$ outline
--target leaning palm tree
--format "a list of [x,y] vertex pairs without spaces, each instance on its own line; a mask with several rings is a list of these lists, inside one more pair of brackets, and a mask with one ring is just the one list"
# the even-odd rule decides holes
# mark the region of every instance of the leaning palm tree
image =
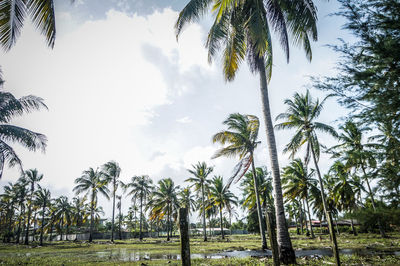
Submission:
[[139,231],[140,231],[139,235],[139,239],[142,240],[143,238],[142,234],[143,220],[144,216],[143,215],[143,205],[145,201],[150,194],[152,190],[152,180],[147,175],[144,175],[140,176],[135,176],[130,179],[132,180],[123,187],[127,190],[128,190],[128,195],[131,195],[135,200],[139,198],[140,206]]
[[323,105],[327,97],[321,102],[312,98],[308,90],[307,90],[306,94],[295,93],[293,100],[289,99],[285,99],[285,103],[288,107],[287,111],[278,115],[276,120],[283,119],[285,121],[276,125],[276,129],[296,129],[296,132],[290,141],[286,146],[284,150],[285,153],[290,152],[290,157],[293,158],[294,156],[305,143],[306,145],[306,166],[311,154],[319,181],[322,201],[325,214],[327,218],[334,253],[337,265],[340,263],[335,233],[333,229],[331,218],[331,213],[328,207],[325,194],[324,185],[318,164],[320,153],[320,146],[317,135],[317,132],[327,133],[333,137],[337,137],[337,134],[333,127],[320,122],[315,121],[318,117],[323,109]]
[[27,245],[29,244],[29,235],[30,223],[32,211],[34,192],[35,194],[36,185],[43,177],[43,175],[39,173],[37,169],[31,169],[26,171],[25,170],[24,176],[27,182],[29,183],[30,187],[30,193],[28,203],[27,223],[27,227],[25,235],[25,239],[24,244]]
[[287,166],[283,168],[282,178],[282,182],[284,185],[284,196],[293,199],[297,198],[304,201],[306,206],[309,220],[309,224],[312,238],[315,238],[314,232],[312,226],[312,222],[309,204],[309,192],[312,186],[316,186],[316,180],[312,178],[314,171],[308,171],[300,159],[295,159]]
[[190,173],[194,176],[193,177],[186,179],[185,182],[190,182],[195,187],[195,191],[197,191],[201,196],[201,209],[203,224],[203,237],[204,241],[207,241],[206,224],[205,198],[206,194],[206,189],[211,180],[207,179],[208,175],[213,171],[213,167],[209,167],[205,162],[199,162],[195,165],[191,165],[193,169],[187,169],[189,173]]
[[43,244],[43,237],[45,225],[45,221],[46,211],[48,207],[50,201],[51,195],[50,190],[46,189],[40,189],[35,192],[36,197],[36,201],[38,205],[42,207],[42,217],[41,221],[40,238],[40,246],[44,245]]
[[158,182],[158,186],[154,190],[152,194],[151,200],[148,202],[148,206],[151,206],[150,215],[150,219],[153,220],[157,219],[160,220],[165,216],[167,216],[167,241],[169,241],[172,234],[172,217],[177,210],[179,206],[177,195],[178,194],[179,186],[175,186],[175,185],[171,178],[165,178],[167,179],[162,179]]
[[215,134],[212,139],[214,143],[218,142],[223,145],[227,144],[227,146],[220,149],[214,154],[213,158],[217,158],[222,156],[231,157],[239,157],[239,162],[235,167],[234,174],[227,182],[226,187],[229,187],[234,180],[239,181],[247,171],[251,167],[253,173],[254,187],[259,224],[262,241],[262,248],[264,249],[267,247],[264,222],[262,214],[261,205],[259,195],[259,186],[256,174],[256,170],[254,162],[254,150],[260,142],[257,141],[259,128],[259,121],[257,117],[252,115],[243,115],[238,113],[228,115],[230,116],[222,123],[228,126],[228,130],[221,131]]
[[107,187],[107,182],[98,170],[94,170],[92,167],[87,170],[83,171],[82,176],[74,180],[76,185],[73,190],[78,194],[85,193],[86,195],[90,195],[90,223],[89,242],[92,242],[93,238],[94,217],[94,212],[96,208],[97,202],[97,196],[99,192],[101,194],[109,200],[109,190]]
[[312,57],[310,39],[317,40],[316,19],[316,8],[311,0],[292,0],[286,1],[264,0],[230,1],[208,0],[191,0],[180,13],[175,27],[177,38],[186,24],[196,21],[212,7],[215,18],[214,23],[209,32],[207,43],[208,53],[210,62],[221,48],[223,52],[223,70],[225,79],[229,81],[233,80],[241,62],[247,58],[248,63],[252,72],[259,73],[263,110],[274,182],[274,196],[277,221],[278,241],[280,248],[280,260],[285,263],[295,263],[295,256],[286,224],[280,180],[279,165],[268,95],[268,82],[271,78],[272,66],[272,54],[271,29],[278,34],[282,46],[289,61],[289,35],[291,35],[294,45],[303,46],[309,61]]
[[4,0],[0,2],[0,14],[2,14],[2,18],[0,21],[0,44],[7,52],[14,45],[21,32],[24,22],[27,16],[30,16],[33,23],[41,32],[45,36],[48,47],[53,47],[54,45],[56,33],[55,19],[54,0]]
[[211,204],[219,207],[220,221],[220,226],[222,239],[224,239],[223,221],[223,217],[222,215],[223,209],[229,206],[236,205],[237,205],[237,198],[228,188],[224,186],[223,182],[223,178],[220,176],[215,176],[212,181],[211,183],[210,190],[210,194]]
[[109,161],[111,162],[108,162],[102,166],[102,174],[104,175],[108,182],[112,184],[112,192],[113,202],[112,214],[111,235],[111,241],[114,242],[114,222],[115,208],[115,204],[116,192],[120,184],[121,185],[125,185],[121,182],[123,181],[118,180],[119,177],[121,172],[121,169],[118,163],[114,161]]
[[[0,180],[2,176],[4,166],[7,165],[10,167],[19,166],[22,173],[22,162],[10,144],[13,143],[18,143],[32,151],[40,150],[44,152],[46,147],[47,140],[45,135],[28,130],[28,129],[12,125],[10,125],[11,120],[26,113],[43,108],[47,109],[47,107],[44,103],[42,98],[31,95],[18,98],[14,97],[11,93],[0,90]],[[1,90],[3,81],[0,74],[0,88]],[[0,2],[0,15],[1,13],[1,8],[2,4]],[[0,26],[0,33],[1,31],[1,24]],[[1,18],[0,21],[4,21]]]

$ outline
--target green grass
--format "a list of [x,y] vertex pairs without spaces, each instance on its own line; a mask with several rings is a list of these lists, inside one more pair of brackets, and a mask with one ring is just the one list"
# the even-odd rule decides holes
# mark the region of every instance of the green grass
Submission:
[[[0,265],[125,265],[139,265],[143,263],[147,265],[180,265],[179,261],[173,259],[158,259],[134,261],[129,261],[129,257],[134,260],[133,255],[151,255],[160,258],[166,254],[180,254],[180,248],[178,238],[168,242],[162,239],[146,239],[142,242],[137,240],[117,241],[114,245],[107,241],[96,241],[92,244],[84,242],[76,242],[68,241],[49,243],[41,248],[34,244],[29,246],[10,244],[0,244]],[[236,235],[228,237],[226,242],[213,237],[209,242],[203,242],[200,237],[191,239],[191,254],[210,254],[230,250],[258,250],[260,246],[260,238],[255,235]],[[356,249],[370,249],[386,251],[400,251],[400,233],[395,233],[384,239],[374,234],[361,234],[356,237],[349,234],[342,234],[338,237],[339,249],[345,249],[349,248]],[[271,259],[261,258],[224,258],[222,259],[192,259],[193,265],[260,265],[271,264]],[[345,264],[393,265],[400,265],[400,256],[370,256],[342,255],[341,260]],[[295,249],[309,249],[330,248],[329,236],[325,235],[312,240],[304,236],[299,236],[292,234],[292,241]],[[320,258],[298,258],[297,263],[303,265],[312,265],[333,264],[333,258],[329,257]],[[121,258],[128,260],[124,262]]]

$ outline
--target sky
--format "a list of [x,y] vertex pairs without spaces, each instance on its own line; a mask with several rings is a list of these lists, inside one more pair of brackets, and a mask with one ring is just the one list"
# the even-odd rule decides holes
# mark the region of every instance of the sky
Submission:
[[[171,177],[181,187],[189,185],[183,181],[189,177],[188,168],[200,161],[205,161],[215,169],[212,175],[223,175],[226,181],[231,175],[236,159],[210,159],[219,146],[211,143],[211,136],[225,127],[221,123],[232,113],[254,114],[260,118],[261,124],[259,136],[261,141],[255,155],[256,166],[269,165],[262,111],[258,77],[250,73],[246,63],[242,65],[234,81],[227,84],[223,79],[221,62],[217,60],[210,65],[207,61],[207,53],[204,46],[211,20],[207,17],[187,27],[177,42],[173,27],[187,0],[77,0],[73,5],[64,0],[56,0],[57,37],[54,49],[46,47],[44,38],[30,23],[26,24],[16,45],[8,52],[0,51],[0,65],[6,82],[3,89],[19,97],[31,94],[42,97],[49,109],[31,113],[14,119],[11,123],[47,135],[48,145],[45,154],[30,152],[17,145],[13,145],[24,164],[24,169],[37,168],[44,176],[41,185],[51,189],[53,197],[64,195],[73,198],[74,180],[90,167],[96,168],[111,160],[117,161],[122,168],[121,179],[126,182],[134,175],[148,174],[155,184],[159,179]],[[339,57],[326,45],[339,43],[338,39],[350,40],[351,36],[340,28],[345,22],[342,18],[328,15],[337,11],[339,4],[335,1],[315,1],[318,8],[318,20],[319,41],[312,43],[313,59],[309,63],[301,49],[292,46],[288,65],[274,35],[274,63],[272,79],[269,85],[270,101],[273,118],[285,110],[284,99],[291,98],[295,92],[304,93],[308,87],[315,97],[324,97],[323,93],[311,88],[309,76],[328,76],[336,74],[335,65]],[[337,127],[339,118],[347,114],[334,100],[328,100],[320,117],[321,121]],[[292,133],[279,131],[276,135],[281,168],[289,163],[288,154],[281,154]],[[16,181],[20,175],[17,169],[5,169],[0,185]],[[111,212],[111,203],[100,196],[100,203],[109,217]],[[323,173],[331,162],[328,156],[322,156],[320,162]],[[335,144],[334,140],[321,134],[320,141],[327,146]],[[231,188],[237,196],[242,197],[237,184]],[[128,199],[122,203],[125,212],[130,204]]]

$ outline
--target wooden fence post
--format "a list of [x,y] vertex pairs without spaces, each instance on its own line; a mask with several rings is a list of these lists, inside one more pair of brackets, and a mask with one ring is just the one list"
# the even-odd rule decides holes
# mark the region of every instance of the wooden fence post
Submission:
[[180,230],[181,250],[181,257],[182,265],[185,266],[189,266],[191,265],[190,256],[190,245],[188,219],[188,213],[186,208],[180,208],[179,211],[179,222]]

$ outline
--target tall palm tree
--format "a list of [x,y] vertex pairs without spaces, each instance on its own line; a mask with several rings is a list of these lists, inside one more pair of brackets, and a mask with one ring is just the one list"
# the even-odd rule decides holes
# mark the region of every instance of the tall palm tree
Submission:
[[92,168],[88,168],[90,169],[83,171],[82,176],[74,180],[76,185],[73,190],[77,194],[86,193],[86,195],[90,195],[90,225],[89,242],[92,242],[93,238],[92,233],[93,235],[94,217],[94,212],[96,208],[97,202],[97,196],[99,192],[101,194],[109,200],[109,190],[107,187],[107,181],[99,171]]
[[315,6],[311,0],[291,0],[287,1],[263,0],[230,1],[208,0],[191,0],[180,13],[175,27],[177,38],[186,24],[196,21],[208,11],[211,6],[215,17],[214,23],[210,29],[207,42],[209,61],[215,56],[218,50],[223,49],[223,70],[225,79],[229,81],[233,80],[241,62],[247,58],[251,71],[260,75],[260,87],[262,98],[262,103],[272,170],[274,182],[274,196],[277,221],[278,241],[280,248],[280,260],[285,263],[295,263],[295,256],[286,224],[280,180],[280,175],[277,152],[268,97],[268,82],[271,78],[272,66],[272,46],[270,29],[274,30],[279,36],[281,45],[289,61],[289,35],[291,35],[294,45],[303,46],[309,61],[312,57],[310,39],[317,40],[316,22],[317,18]]
[[222,239],[224,239],[223,222],[223,217],[222,215],[223,209],[229,206],[233,205],[237,205],[237,197],[231,192],[230,192],[228,188],[224,186],[223,182],[223,178],[220,176],[215,176],[212,181],[211,183],[210,190],[210,196],[212,204],[219,207],[220,221],[220,227],[221,231]]
[[0,13],[2,14],[2,18],[0,21],[0,44],[7,52],[14,45],[21,32],[26,17],[29,16],[36,27],[45,36],[48,47],[53,47],[54,45],[56,33],[55,19],[54,0],[4,0],[0,2]]
[[27,245],[29,244],[29,233],[31,217],[32,212],[33,200],[34,195],[36,187],[35,185],[43,178],[43,175],[39,173],[37,169],[32,169],[25,171],[24,174],[26,181],[29,183],[30,187],[30,191],[28,203],[27,224],[27,225],[24,244]]
[[151,220],[158,218],[160,221],[166,214],[167,218],[167,241],[169,241],[172,234],[172,224],[171,219],[173,215],[178,210],[179,204],[177,196],[179,188],[180,187],[175,185],[171,178],[165,178],[167,179],[162,179],[158,182],[158,186],[153,190],[151,199],[148,203],[148,206],[151,206]]
[[143,238],[142,233],[143,217],[144,219],[143,212],[143,204],[144,202],[150,194],[152,190],[152,180],[147,175],[143,175],[141,176],[135,176],[130,179],[132,180],[123,187],[128,190],[128,195],[131,195],[135,200],[139,199],[140,208],[139,229],[139,239],[142,240]]
[[283,168],[282,178],[282,182],[284,185],[284,196],[294,199],[294,198],[298,198],[305,201],[307,209],[309,220],[310,229],[312,238],[316,238],[315,237],[312,226],[312,222],[309,204],[309,192],[312,186],[316,186],[317,181],[312,178],[314,171],[308,172],[302,161],[299,159],[295,159],[287,166]]
[[216,152],[213,158],[224,156],[229,157],[239,157],[239,162],[235,167],[234,173],[227,183],[227,188],[235,179],[237,183],[251,166],[253,175],[254,185],[254,189],[256,197],[256,202],[259,224],[262,241],[262,247],[264,250],[267,246],[265,234],[265,228],[262,213],[259,195],[259,191],[254,160],[254,150],[260,142],[257,141],[259,128],[259,121],[257,117],[252,115],[244,115],[237,113],[228,115],[230,116],[222,123],[228,127],[228,130],[221,131],[215,134],[212,139],[214,143],[218,142],[223,145],[227,144],[227,146],[220,149]]
[[17,194],[19,209],[18,225],[16,239],[16,241],[17,245],[20,241],[21,232],[25,231],[23,230],[25,222],[24,221],[26,205],[25,203],[27,200],[27,196],[29,192],[27,187],[28,183],[25,177],[23,176],[21,177],[20,177],[15,185],[16,192]]
[[115,204],[116,192],[119,186],[119,185],[123,185],[122,181],[118,180],[119,177],[121,172],[121,169],[118,163],[114,161],[109,161],[111,162],[108,162],[102,166],[102,172],[105,176],[108,181],[108,182],[112,184],[112,192],[113,202],[112,215],[111,236],[111,240],[113,243],[114,239],[114,222],[115,208]]
[[49,204],[49,203],[51,196],[50,190],[46,189],[40,189],[35,192],[35,193],[37,205],[38,205],[42,207],[42,217],[41,221],[40,238],[40,246],[44,245],[43,244],[43,237],[45,224],[46,210]]
[[[40,150],[44,152],[46,147],[47,139],[45,135],[28,130],[28,129],[12,125],[10,123],[13,118],[35,110],[39,110],[41,108],[47,108],[43,101],[43,99],[32,95],[17,98],[10,93],[0,90],[0,180],[2,176],[4,165],[8,165],[10,167],[19,166],[22,173],[22,162],[14,150],[10,145],[10,143],[18,143],[32,151]],[[2,89],[2,85],[3,81],[0,75],[0,89]],[[0,14],[1,12],[2,5],[0,2]],[[0,21],[0,32],[2,31]]]
[[[363,127],[359,127],[353,122],[349,120],[344,125],[340,127],[341,132],[338,138],[340,143],[330,149],[333,153],[333,158],[339,158],[345,162],[346,166],[349,170],[353,169],[355,173],[356,171],[361,170],[368,189],[368,194],[371,200],[374,211],[376,211],[376,206],[373,192],[370,185],[369,178],[371,176],[367,171],[367,167],[376,168],[376,161],[372,149],[379,145],[372,143],[363,143],[363,132],[369,130],[369,128]],[[386,235],[379,219],[378,224],[381,236],[385,237]]]
[[191,177],[185,180],[185,182],[190,182],[195,187],[195,191],[196,191],[201,194],[201,208],[203,223],[203,238],[206,243],[207,239],[206,226],[206,221],[205,202],[206,188],[210,182],[211,181],[207,178],[209,174],[213,171],[213,167],[209,167],[205,162],[199,162],[195,165],[192,165],[192,169],[187,169],[189,173],[193,175],[193,177]]
[[336,263],[340,265],[340,260],[336,240],[335,232],[334,232],[331,220],[331,215],[327,205],[324,186],[318,163],[320,152],[320,146],[317,135],[317,131],[327,133],[336,138],[337,134],[333,127],[323,123],[315,121],[322,111],[324,102],[327,98],[320,102],[318,99],[314,101],[307,89],[306,95],[295,93],[293,99],[286,99],[285,103],[288,107],[287,111],[278,115],[276,120],[283,119],[285,121],[276,125],[276,129],[296,129],[296,132],[290,141],[286,146],[284,150],[285,153],[289,152],[291,153],[290,157],[293,158],[294,156],[305,143],[306,145],[306,157],[305,161],[307,162],[311,152],[317,174],[319,180],[321,195],[323,206],[328,222]]

